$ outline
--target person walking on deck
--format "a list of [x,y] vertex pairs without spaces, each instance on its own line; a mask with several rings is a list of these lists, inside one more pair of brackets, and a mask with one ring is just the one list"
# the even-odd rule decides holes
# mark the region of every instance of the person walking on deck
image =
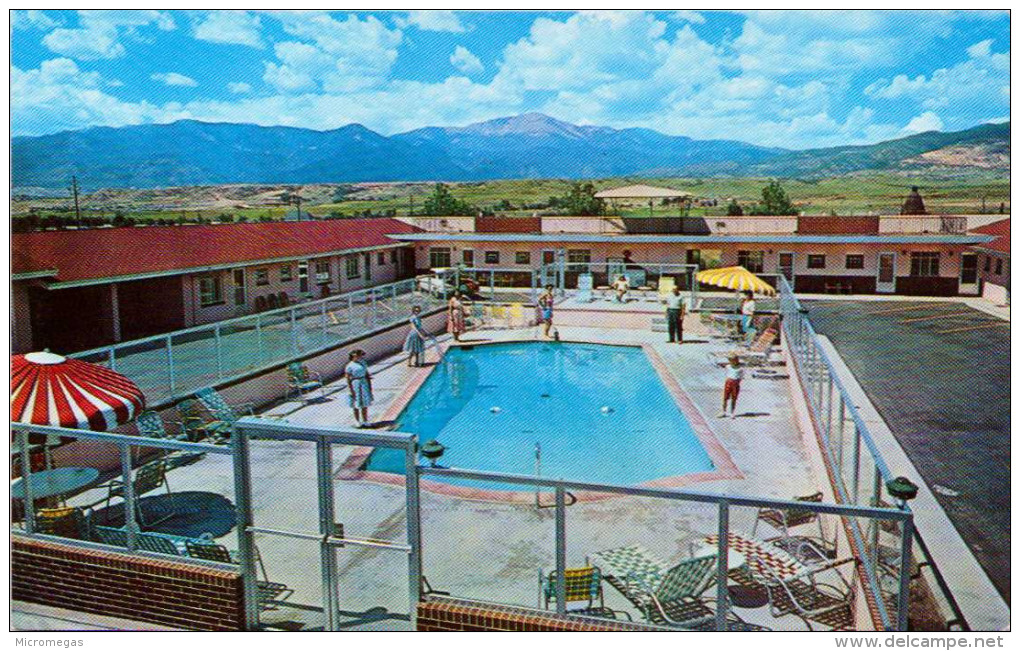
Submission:
[[466,318],[465,309],[460,291],[455,291],[449,300],[448,305],[448,331],[453,337],[455,341],[460,341],[460,335],[466,331]]
[[409,321],[410,325],[410,330],[404,342],[403,350],[409,354],[408,361],[408,366],[418,367],[424,365],[425,353],[425,342],[429,335],[424,331],[422,322],[420,317],[421,309],[419,305],[412,308],[412,315]]
[[553,311],[555,300],[553,290],[553,285],[546,285],[545,290],[538,300],[538,312],[539,310],[538,320],[539,324],[544,324],[544,337],[551,337],[550,331],[553,324]]
[[725,418],[728,404],[730,405],[730,417],[731,419],[736,417],[735,409],[740,390],[741,381],[744,375],[744,370],[741,365],[739,356],[735,354],[731,354],[728,359],[728,363],[726,370],[722,401],[722,410],[718,415],[719,418]]
[[668,333],[668,341],[671,343],[683,343],[683,320],[685,313],[685,305],[683,296],[681,295],[679,287],[674,285],[670,294],[665,297],[664,301],[667,307],[666,312],[666,318]]
[[345,368],[344,374],[349,390],[349,400],[358,428],[368,426],[368,408],[373,402],[371,375],[364,360],[365,354],[363,350],[357,349],[349,353],[349,362]]
[[741,331],[746,337],[747,341],[751,341],[756,334],[754,326],[754,321],[756,305],[753,292],[748,290],[744,292],[744,296],[741,302],[740,308],[741,316]]

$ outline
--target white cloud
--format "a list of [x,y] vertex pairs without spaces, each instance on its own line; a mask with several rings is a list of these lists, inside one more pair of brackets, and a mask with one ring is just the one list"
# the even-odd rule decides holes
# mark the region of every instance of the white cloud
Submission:
[[705,17],[700,13],[696,11],[684,10],[678,10],[671,13],[674,20],[692,23],[693,24],[704,24],[706,21]]
[[166,13],[149,10],[83,10],[78,12],[79,27],[55,29],[43,38],[43,44],[53,52],[84,60],[109,59],[124,56],[125,49],[119,40],[123,34],[134,35],[138,28],[154,25],[160,30],[167,31],[174,29],[175,25],[172,17]]
[[197,87],[198,83],[192,78],[176,72],[168,72],[166,73],[155,73],[150,76],[151,80],[160,82],[168,86],[193,87]]
[[450,58],[451,64],[465,74],[474,74],[484,71],[484,66],[478,57],[471,52],[465,47],[458,45]]
[[391,30],[373,16],[362,19],[352,14],[340,21],[323,12],[282,12],[277,15],[287,33],[302,40],[277,43],[274,49],[278,62],[266,62],[263,79],[283,92],[295,92],[311,90],[318,87],[327,92],[344,92],[381,85],[385,82],[397,57],[397,48],[403,39],[400,30]]
[[973,58],[988,57],[991,52],[991,46],[994,41],[991,39],[987,39],[974,44],[966,50],[969,56]]
[[398,17],[394,22],[401,27],[413,26],[424,31],[442,32],[463,33],[466,29],[455,12],[447,10],[421,10],[408,12],[407,17]]
[[11,21],[13,29],[35,29],[46,30],[57,26],[57,22],[41,11],[37,10],[16,10],[11,12]]
[[196,39],[215,43],[244,45],[258,48],[262,47],[261,26],[261,17],[244,11],[228,10],[210,12],[196,22],[193,29],[193,34]]
[[243,82],[229,82],[227,85],[228,90],[232,93],[237,94],[246,94],[252,92],[252,87],[249,83]]
[[149,121],[159,116],[161,111],[147,102],[134,103],[124,102],[104,92],[102,86],[107,85],[98,73],[82,71],[74,61],[65,57],[41,62],[39,69],[24,70],[11,66],[11,94],[16,100],[11,103],[12,131],[17,134],[32,135],[99,125],[121,126]]
[[903,129],[904,134],[918,133],[929,131],[939,131],[943,129],[944,125],[942,121],[935,113],[928,111],[912,119]]

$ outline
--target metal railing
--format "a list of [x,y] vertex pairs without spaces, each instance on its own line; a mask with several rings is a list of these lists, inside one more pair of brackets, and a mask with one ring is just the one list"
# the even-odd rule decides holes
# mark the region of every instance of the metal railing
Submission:
[[671,278],[688,299],[688,304],[693,308],[698,305],[699,291],[696,275],[700,268],[697,264],[675,263],[653,263],[625,261],[619,260],[581,263],[560,261],[540,266],[535,275],[538,288],[552,284],[559,296],[572,296],[577,294],[581,277],[587,274],[592,275],[592,292],[599,294],[599,286],[608,287],[622,275],[628,279],[632,296],[648,298],[646,289],[643,293],[639,287],[657,285],[664,278]]
[[[715,573],[715,599],[717,606],[714,616],[715,630],[727,630],[730,607],[728,587],[732,570],[729,549],[729,533],[740,534],[731,524],[733,508],[744,507],[836,516],[853,521],[863,519],[877,527],[883,525],[909,527],[913,517],[909,511],[888,507],[877,507],[777,499],[738,495],[708,493],[668,488],[617,485],[433,466],[418,465],[415,469],[419,476],[495,483],[505,490],[506,486],[523,487],[528,491],[548,490],[554,494],[554,541],[556,609],[559,614],[566,614],[566,582],[568,527],[567,516],[571,491],[612,496],[626,496],[669,500],[674,510],[682,505],[707,505],[716,511],[716,543],[710,544],[716,560]],[[878,572],[870,558],[862,557],[856,559],[869,575]],[[886,630],[906,630],[906,622],[884,621]],[[909,565],[899,566],[901,582],[909,579]],[[427,573],[427,544],[422,556],[423,572]],[[518,604],[503,602],[491,595],[484,600],[490,603]],[[473,597],[454,593],[453,597],[469,600]]]
[[[779,275],[777,282],[784,340],[796,368],[833,482],[840,503],[867,506],[886,506],[896,504],[906,513],[910,508],[888,492],[887,483],[897,478],[889,469],[856,405],[820,341],[807,315],[786,279]],[[946,583],[911,521],[905,521],[903,532],[893,532],[893,543],[897,546],[901,565],[910,567],[914,541],[923,556],[917,563],[918,571],[926,567],[932,572],[941,600],[940,609],[948,611],[947,622],[967,628],[965,620]],[[902,572],[897,586],[886,590],[887,579],[879,574],[868,576],[875,595],[887,595],[876,604],[885,621],[887,612],[891,611],[898,621],[900,630],[906,630],[911,572]],[[863,530],[851,521],[851,538],[873,568],[879,568],[889,553],[889,533],[872,521]]]
[[339,346],[344,342],[408,320],[411,305],[420,305],[426,313],[443,305],[445,295],[436,296],[420,290],[414,278],[258,313],[76,353],[72,357],[104,365],[129,377],[143,390],[150,404],[157,404],[190,394],[202,387],[236,380],[290,360]]

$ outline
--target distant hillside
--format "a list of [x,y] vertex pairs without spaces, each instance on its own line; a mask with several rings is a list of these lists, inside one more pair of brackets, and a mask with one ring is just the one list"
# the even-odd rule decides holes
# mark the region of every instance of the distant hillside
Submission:
[[982,167],[978,162],[987,158],[978,152],[991,148],[1005,154],[1005,169],[1008,170],[1010,122],[999,124],[987,124],[957,132],[925,132],[872,145],[836,147],[806,150],[782,154],[760,164],[746,167],[747,174],[789,177],[818,177],[833,176],[866,170],[892,170],[903,167],[920,167],[935,166],[940,158],[937,154],[926,159],[923,155],[955,146],[956,156],[942,157],[942,161],[954,167]]
[[183,120],[169,124],[87,129],[35,137],[12,138],[12,184],[16,192],[36,194],[67,187],[71,175],[77,175],[85,192],[101,188],[153,188],[226,184],[325,184],[398,181],[478,181],[498,179],[597,178],[628,176],[768,176],[817,178],[871,170],[1007,171],[1009,164],[1009,124],[990,124],[955,133],[929,132],[867,146],[850,146],[792,152],[726,140],[703,140],[667,135],[648,129],[572,125],[535,112],[461,127],[428,127],[387,137],[356,124],[329,131]]

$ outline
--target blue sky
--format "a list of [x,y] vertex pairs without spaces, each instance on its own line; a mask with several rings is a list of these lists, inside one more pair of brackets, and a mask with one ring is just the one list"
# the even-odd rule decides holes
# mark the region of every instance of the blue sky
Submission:
[[329,129],[356,122],[387,135],[427,125],[457,125],[538,110],[568,122],[623,127],[639,126],[696,138],[725,138],[792,148],[873,142],[929,129],[956,130],[1009,117],[1009,16],[1002,12],[882,11],[742,12],[375,12],[19,11],[12,13],[12,130],[15,135],[33,135],[98,125],[117,126],[188,118]]

